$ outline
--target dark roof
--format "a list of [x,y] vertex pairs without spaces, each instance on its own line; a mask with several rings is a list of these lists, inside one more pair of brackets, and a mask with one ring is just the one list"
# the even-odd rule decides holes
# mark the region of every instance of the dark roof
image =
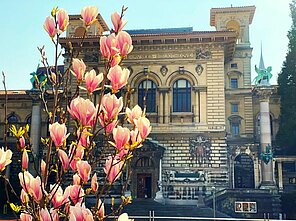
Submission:
[[150,29],[144,29],[128,30],[124,30],[130,34],[155,34],[172,33],[188,33],[193,31],[193,28],[191,27],[183,27],[179,28],[168,28]]

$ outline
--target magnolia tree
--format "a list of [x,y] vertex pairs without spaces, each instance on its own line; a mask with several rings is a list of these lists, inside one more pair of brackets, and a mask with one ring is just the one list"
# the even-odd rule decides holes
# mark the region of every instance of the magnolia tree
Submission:
[[[18,175],[20,184],[22,188],[19,198],[21,204],[10,203],[13,210],[20,214],[20,219],[28,221],[33,220],[54,221],[61,220],[103,220],[111,216],[115,217],[121,213],[123,207],[131,202],[131,198],[122,196],[120,204],[115,205],[113,199],[110,208],[110,214],[105,213],[105,207],[104,202],[113,184],[122,174],[126,166],[131,160],[136,149],[141,147],[142,143],[151,131],[150,121],[145,117],[145,109],[143,110],[137,105],[132,108],[127,107],[130,90],[127,84],[130,73],[128,69],[121,67],[122,62],[133,49],[131,37],[128,33],[122,30],[126,23],[123,19],[126,8],[122,8],[121,14],[114,12],[111,17],[113,27],[110,36],[100,36],[100,53],[105,60],[105,69],[101,74],[93,70],[86,72],[87,68],[83,60],[78,59],[86,33],[90,26],[97,22],[98,11],[96,7],[89,6],[81,9],[81,19],[85,26],[85,33],[81,40],[80,48],[74,50],[69,43],[69,50],[71,60],[70,66],[63,74],[58,71],[57,62],[60,56],[59,43],[60,35],[66,30],[69,24],[69,17],[66,11],[62,9],[54,8],[50,16],[45,19],[44,28],[55,46],[55,66],[50,66],[47,61],[43,47],[39,49],[41,53],[43,63],[47,70],[46,81],[39,82],[36,77],[36,86],[39,90],[40,98],[43,102],[44,109],[50,121],[49,128],[50,136],[46,138],[41,138],[45,154],[43,159],[34,158],[34,166],[30,165],[28,153],[34,151],[30,142],[28,126],[17,128],[13,126],[11,130],[17,139],[17,145],[22,157],[21,162],[22,171]],[[0,149],[0,167],[1,177],[5,179],[7,185],[11,186],[9,180],[5,174],[5,168],[11,163],[12,151],[6,147]],[[103,181],[99,183],[96,171],[98,158],[105,160],[103,170],[105,175]],[[102,137],[106,142],[100,155],[94,154],[97,147],[95,141]],[[76,79],[77,85],[75,93],[69,96],[69,90],[71,75]],[[85,204],[87,195],[94,195],[97,202],[88,209]],[[53,97],[49,103],[45,95],[49,89]],[[123,214],[118,217],[120,221],[129,220],[127,214]],[[93,101],[93,92],[99,96],[96,106]],[[49,174],[55,174],[54,182],[50,182]],[[67,178],[71,177],[70,184],[66,186]],[[123,193],[127,185],[127,181],[123,185]],[[80,94],[87,94],[84,99]],[[72,126],[74,130],[66,128]],[[87,92],[80,93],[82,89]],[[67,131],[74,131],[72,134]]]

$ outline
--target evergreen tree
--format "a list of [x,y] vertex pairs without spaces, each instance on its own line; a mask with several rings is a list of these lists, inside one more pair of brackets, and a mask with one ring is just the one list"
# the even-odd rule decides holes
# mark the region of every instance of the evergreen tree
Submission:
[[282,69],[278,77],[278,84],[279,86],[278,91],[281,98],[281,107],[280,124],[276,139],[279,148],[276,153],[279,154],[296,154],[296,0],[292,0],[292,3],[290,3],[290,7],[292,22],[292,26],[287,35],[289,40],[288,49],[286,59],[283,63]]

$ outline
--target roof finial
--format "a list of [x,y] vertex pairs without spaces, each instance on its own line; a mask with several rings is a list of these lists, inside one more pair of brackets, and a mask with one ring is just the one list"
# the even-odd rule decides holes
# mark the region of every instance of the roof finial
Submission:
[[262,48],[262,40],[261,43],[261,53],[259,65],[259,69],[264,70],[265,68],[263,57]]

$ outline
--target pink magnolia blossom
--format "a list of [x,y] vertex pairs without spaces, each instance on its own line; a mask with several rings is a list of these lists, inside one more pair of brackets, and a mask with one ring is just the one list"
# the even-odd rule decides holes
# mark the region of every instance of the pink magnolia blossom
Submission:
[[121,16],[116,12],[115,12],[111,15],[111,19],[114,27],[114,31],[117,33],[121,31],[122,31],[123,27],[126,25],[127,21],[128,20],[122,21],[122,20]]
[[43,209],[43,207],[40,212],[40,220],[43,221],[52,221],[51,218],[51,216],[47,208]]
[[86,127],[82,132],[82,134],[79,129],[77,132],[77,137],[81,138],[79,140],[79,145],[84,147],[87,148],[89,146],[90,142],[89,138],[90,134],[87,130]]
[[94,193],[98,190],[98,181],[96,173],[95,173],[92,178],[91,181],[91,188]]
[[117,149],[119,150],[123,149],[125,145],[129,142],[130,138],[130,130],[127,128],[123,128],[125,127],[118,126],[118,127],[113,129],[113,138],[115,142],[116,146]]
[[43,26],[44,28],[51,38],[55,38],[54,37],[57,33],[56,25],[54,19],[52,17],[48,16],[45,21]]
[[150,125],[150,121],[145,117],[141,117],[136,120],[135,119],[135,124],[140,134],[142,139],[144,139],[150,134],[152,127]]
[[70,104],[70,107],[68,107],[68,110],[71,115],[73,119],[77,119],[79,122],[83,127],[88,126],[93,126],[96,118],[97,111],[97,107],[94,106],[93,102],[92,102],[88,99],[78,97],[74,99],[73,99]]
[[130,133],[131,141],[131,146],[134,148],[140,147],[141,143],[144,140],[141,137],[141,136],[137,128],[136,127],[134,131],[133,129]]
[[22,159],[22,168],[23,170],[27,170],[28,168],[28,160],[29,162],[27,151],[26,149],[23,150]]
[[25,138],[22,136],[20,136],[19,141],[19,147],[22,149],[26,148],[25,147]]
[[29,193],[30,187],[30,183],[31,179],[35,179],[34,178],[30,173],[31,172],[25,171],[24,172],[20,172],[18,175],[19,177],[20,183],[22,187],[26,193]]
[[133,49],[132,41],[131,37],[128,33],[124,31],[120,31],[116,37],[116,47],[119,51],[121,56],[123,56],[123,57],[129,54]]
[[34,218],[30,215],[26,213],[21,213],[20,218],[21,221],[32,221],[33,219]]
[[42,176],[45,177],[46,162],[45,164],[45,162],[42,158],[41,162],[41,166],[40,164]]
[[51,201],[54,207],[54,208],[58,208],[64,204],[67,200],[67,198],[64,194],[63,190],[61,186],[54,185],[50,185],[51,191]]
[[126,85],[129,77],[130,71],[127,69],[126,68],[122,69],[119,65],[115,65],[114,67],[111,67],[108,73],[107,78],[111,81],[112,89],[116,91],[120,89]]
[[86,67],[85,63],[81,60],[76,58],[74,58],[72,62],[73,70],[73,72],[71,69],[71,73],[76,77],[77,81],[78,82],[79,82],[83,81],[85,72],[86,71]]
[[50,214],[52,218],[52,221],[59,221],[59,216],[57,211],[52,208],[50,210]]
[[100,123],[102,126],[103,127],[104,127],[106,134],[110,134],[108,133],[112,132],[118,121],[116,120],[114,120],[110,122],[107,121],[109,120],[105,120],[105,116],[104,114],[100,114],[99,119]]
[[106,173],[107,181],[108,179],[109,183],[113,183],[114,181],[120,177],[121,173],[123,168],[122,168],[124,164],[122,163],[124,162],[119,159],[120,158],[109,156],[106,162],[105,166],[104,171]]
[[81,11],[81,15],[82,19],[84,22],[86,26],[90,26],[91,25],[95,22],[97,21],[97,17],[99,13],[98,10],[98,8],[94,6],[88,6],[84,7]]
[[74,206],[70,206],[69,217],[69,221],[94,221],[93,216],[90,210],[86,208],[84,204],[82,205],[79,203]]
[[76,165],[78,173],[79,173],[79,175],[84,183],[87,183],[88,179],[89,181],[91,171],[91,167],[89,163],[87,161],[83,161],[81,160],[79,161],[78,161]]
[[133,221],[133,219],[129,219],[128,214],[126,213],[121,214],[118,218],[118,221]]
[[68,14],[65,10],[61,9],[59,9],[57,15],[57,19],[59,30],[62,32],[64,32],[69,24],[69,18]]
[[104,203],[102,203],[101,199],[99,199],[98,204],[98,214],[100,219],[103,219],[105,216],[105,212]]
[[134,119],[136,119],[140,118],[143,114],[143,112],[140,106],[138,105],[136,105],[131,111],[131,109],[127,107],[126,109],[126,113],[128,118],[128,121],[133,124],[134,124]]
[[0,147],[0,172],[4,170],[6,166],[10,164],[12,161],[11,162],[12,155],[12,151],[8,149],[9,150],[5,150],[3,146],[1,149]]
[[112,57],[119,53],[119,51],[116,47],[116,37],[114,33],[107,36],[102,36],[100,39],[100,49],[102,56],[108,59],[108,60]]
[[67,135],[67,128],[65,124],[66,123],[61,124],[57,122],[54,123],[49,125],[50,136],[54,143],[56,147],[60,147],[64,145],[66,140],[69,135],[68,133]]
[[38,202],[40,202],[42,198],[43,194],[42,193],[41,185],[41,181],[40,177],[37,176],[36,178],[32,178],[30,181],[30,185],[29,190],[30,195]]
[[122,109],[123,108],[123,104],[122,97],[119,98],[119,99],[113,94],[108,93],[103,96],[101,103],[102,109],[104,113],[104,117],[105,121],[112,121],[112,120],[117,118],[117,116]]
[[103,72],[98,75],[97,76],[95,70],[91,70],[91,71],[86,73],[85,76],[85,78],[86,88],[89,94],[91,94],[97,89],[99,85],[102,81],[104,78]]
[[118,154],[116,155],[121,159],[123,159],[128,153],[128,149],[122,148]]
[[58,151],[58,155],[60,162],[61,160],[63,170],[66,171],[68,170],[69,166],[69,159],[67,154],[63,150],[59,149]]
[[65,194],[64,194],[67,198],[69,197],[74,204],[75,206],[78,202],[79,203],[83,201],[84,194],[85,196],[83,188],[79,185],[70,185],[72,186],[68,186],[65,190]]
[[71,166],[72,170],[76,171],[77,169],[76,165],[78,161],[79,161],[83,158],[84,154],[84,147],[80,145],[70,145],[69,152],[69,159],[72,159],[70,163],[70,168]]
[[26,193],[24,189],[22,189],[21,192],[20,198],[22,203],[25,204],[29,202],[29,197],[27,193]]
[[81,178],[80,177],[77,173],[73,175],[73,185],[81,185]]

